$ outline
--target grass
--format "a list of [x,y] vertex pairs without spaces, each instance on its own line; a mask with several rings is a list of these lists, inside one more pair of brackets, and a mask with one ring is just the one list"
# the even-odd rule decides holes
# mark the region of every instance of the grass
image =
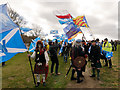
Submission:
[[[34,85],[31,71],[29,61],[27,55],[27,53],[20,53],[16,55],[13,58],[6,62],[6,64],[3,68],[2,66],[2,87],[5,88],[37,88]],[[101,70],[100,74],[101,80],[102,81],[101,86],[105,88],[118,88],[118,82],[120,81],[120,77],[118,80],[118,72],[120,69],[119,65],[118,64],[118,57],[120,57],[120,52],[117,52],[120,51],[120,44],[118,49],[118,51],[114,52],[114,55],[112,59],[113,67],[114,68],[110,69],[107,67],[102,67]],[[58,56],[59,60],[59,71],[61,74],[60,76],[50,75],[51,61],[49,61],[49,72],[48,77],[46,83],[47,84],[46,87],[43,87],[41,84],[39,88],[65,88],[68,83],[70,82],[70,78],[71,72],[69,74],[66,79],[65,76],[65,75],[70,65],[70,61],[69,59],[67,64],[64,63],[63,58],[62,56]],[[34,68],[34,60],[32,60],[32,64]],[[88,67],[91,68],[89,61],[88,63]],[[101,59],[102,65],[104,65],[104,64]],[[120,64],[120,61],[119,62]]]
[[[27,53],[19,53],[10,60],[6,62],[6,67],[5,65],[2,69],[2,87],[5,88],[35,88],[34,85],[31,71],[29,61],[27,55]],[[70,74],[69,74],[67,79],[66,77],[65,79],[65,75],[68,69],[66,68],[69,68],[70,64],[69,61],[70,61],[69,59],[67,64],[64,63],[63,59],[64,58],[60,56],[58,57],[59,59],[59,72],[62,74],[58,76],[52,75],[52,77],[49,73],[48,76],[47,81],[46,80],[47,86],[45,87],[43,87],[41,84],[39,88],[60,88],[64,88],[69,81],[68,79],[70,76]],[[49,72],[50,72],[51,61],[49,61]],[[34,63],[35,63],[33,59],[32,62],[33,67],[34,67]]]
[[[101,70],[100,74],[101,80],[103,83],[100,85],[103,86],[105,88],[118,88],[119,82],[120,79],[118,77],[120,68],[118,64],[120,63],[118,62],[120,62],[118,57],[120,57],[120,51],[119,53],[120,49],[120,44],[118,47],[118,50],[113,52],[114,53],[112,59],[113,68],[109,69],[108,67],[102,67]],[[101,61],[103,66],[105,63],[103,63],[102,59]]]

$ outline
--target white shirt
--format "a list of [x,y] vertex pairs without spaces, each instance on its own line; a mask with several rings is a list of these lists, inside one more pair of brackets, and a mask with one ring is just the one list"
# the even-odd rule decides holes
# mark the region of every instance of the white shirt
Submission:
[[[47,64],[48,64],[49,58],[47,51],[44,52],[46,63]],[[31,56],[31,58],[33,58],[34,60],[35,56],[35,50]]]

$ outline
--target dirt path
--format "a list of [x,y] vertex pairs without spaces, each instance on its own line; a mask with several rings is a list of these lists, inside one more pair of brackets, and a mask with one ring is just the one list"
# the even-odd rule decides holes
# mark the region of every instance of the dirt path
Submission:
[[103,88],[99,85],[102,83],[99,79],[99,81],[95,78],[88,77],[90,76],[90,71],[92,70],[88,67],[86,67],[86,71],[87,72],[83,73],[85,78],[83,79],[84,81],[83,82],[78,84],[78,83],[75,82],[77,81],[70,81],[70,83],[68,83],[67,88]]

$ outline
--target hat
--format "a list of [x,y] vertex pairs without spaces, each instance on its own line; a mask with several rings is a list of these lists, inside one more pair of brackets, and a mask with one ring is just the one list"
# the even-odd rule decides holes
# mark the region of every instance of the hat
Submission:
[[52,43],[52,41],[49,41],[49,45],[53,44]]
[[83,41],[81,39],[77,39],[76,42],[79,43]]
[[97,41],[99,41],[98,37],[96,40]]
[[85,40],[82,40],[82,42],[85,42]]
[[97,41],[94,40],[91,41],[92,43]]
[[108,41],[108,39],[106,37],[104,40]]

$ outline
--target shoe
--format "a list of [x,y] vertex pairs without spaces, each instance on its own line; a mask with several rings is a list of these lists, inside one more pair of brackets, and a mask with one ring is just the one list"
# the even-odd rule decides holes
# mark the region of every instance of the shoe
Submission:
[[100,80],[100,77],[97,77],[97,80]]
[[95,77],[95,75],[91,75],[90,77]]
[[112,66],[108,67],[111,68],[112,68]]
[[71,80],[78,80],[76,78],[72,77],[71,76]]
[[80,77],[84,77],[83,73]]
[[104,67],[107,67],[109,65],[104,65]]
[[55,73],[53,72],[49,75],[53,75]]
[[77,83],[79,83],[83,82],[83,80],[77,80]]
[[40,82],[37,82],[36,86],[37,88],[40,84]]
[[46,84],[47,83],[43,82],[43,86],[46,86]]
[[61,74],[59,73],[57,73],[56,76]]

